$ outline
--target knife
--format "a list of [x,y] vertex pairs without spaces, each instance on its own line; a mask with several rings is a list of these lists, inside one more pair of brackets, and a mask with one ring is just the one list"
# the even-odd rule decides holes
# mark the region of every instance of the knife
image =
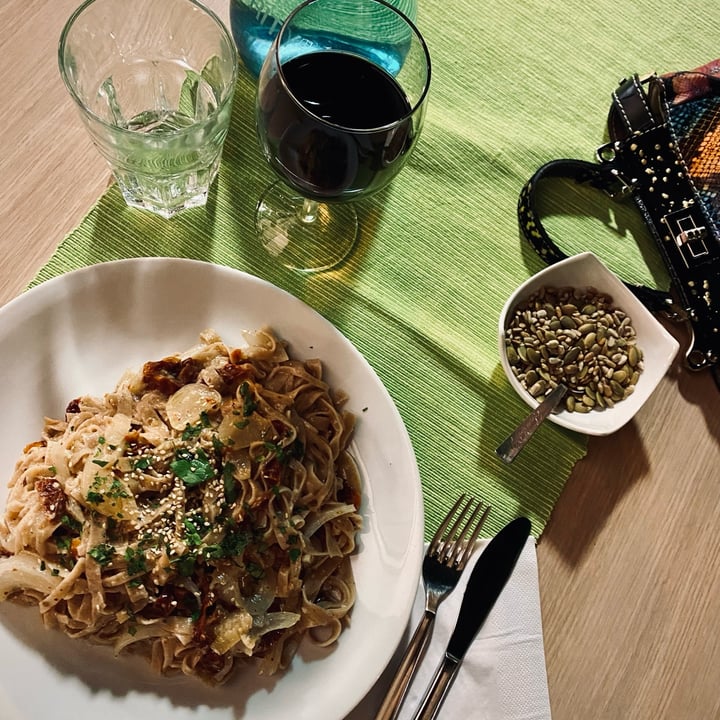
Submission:
[[434,720],[455,677],[466,652],[502,591],[514,568],[530,533],[531,523],[526,517],[518,517],[506,525],[490,542],[477,560],[470,577],[464,594],[456,626],[451,636],[443,659],[440,664],[413,720]]

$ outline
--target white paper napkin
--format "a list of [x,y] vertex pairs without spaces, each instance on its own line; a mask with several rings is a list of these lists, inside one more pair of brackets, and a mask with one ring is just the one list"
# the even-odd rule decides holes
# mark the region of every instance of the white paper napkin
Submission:
[[[439,719],[471,718],[475,720],[551,720],[545,663],[535,541],[531,536],[522,552],[512,575],[467,653],[439,714]],[[465,587],[475,561],[488,540],[481,543],[455,589],[439,607],[431,644],[405,700],[399,720],[411,720],[442,657],[456,621]],[[418,590],[409,627],[401,647],[376,687],[345,720],[371,720],[375,715],[400,660],[401,654],[420,618],[424,607],[424,593],[421,585]]]

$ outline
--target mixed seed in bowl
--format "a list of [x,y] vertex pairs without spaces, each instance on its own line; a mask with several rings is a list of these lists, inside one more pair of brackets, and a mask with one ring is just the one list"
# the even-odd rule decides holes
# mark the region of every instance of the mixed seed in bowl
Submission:
[[569,388],[564,404],[567,411],[584,413],[612,407],[633,393],[643,368],[643,357],[631,319],[622,309],[614,307],[611,297],[593,288],[552,287],[548,286],[539,289],[514,309],[505,332],[505,346],[508,360],[513,373],[524,388],[534,397],[539,399],[550,392],[561,382]]

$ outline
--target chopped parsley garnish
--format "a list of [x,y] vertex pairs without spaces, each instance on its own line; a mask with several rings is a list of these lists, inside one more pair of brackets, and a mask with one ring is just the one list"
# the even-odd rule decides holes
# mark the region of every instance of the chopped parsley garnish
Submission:
[[115,553],[115,547],[109,544],[99,544],[88,550],[88,555],[99,564],[102,566],[108,565]]
[[148,457],[141,457],[134,462],[133,467],[135,469],[144,470],[149,468],[151,464],[151,459]]
[[249,383],[246,381],[240,385],[240,393],[243,400],[243,415],[247,417],[253,413],[257,407],[257,404],[253,396]]
[[187,485],[192,486],[200,484],[214,477],[215,471],[212,462],[201,448],[197,449],[194,453],[185,448],[180,448],[175,455],[175,459],[170,465],[172,472]]
[[117,479],[113,479],[107,492],[107,496],[111,498],[126,498],[131,497],[125,488],[125,486]]
[[219,544],[207,545],[204,549],[203,554],[209,559],[219,559],[236,557],[242,554],[243,549],[247,546],[251,538],[248,532],[238,529],[229,529]]
[[106,534],[109,539],[117,539],[117,533],[118,527],[116,519],[112,517],[108,517],[106,527]]
[[108,463],[108,461],[102,460],[92,460],[93,464],[95,464],[101,467],[105,467]]
[[261,579],[264,575],[264,569],[259,565],[255,563],[250,562],[246,564],[246,569],[249,575],[255,579]]
[[192,426],[188,424],[183,431],[181,437],[183,441],[187,441],[193,438],[198,436],[202,429],[202,426],[198,424],[199,425]]
[[195,569],[196,557],[193,553],[187,553],[177,558],[173,559],[173,564],[180,575],[184,577],[188,577],[192,575]]
[[132,576],[145,572],[147,568],[145,555],[143,551],[129,546],[126,550],[125,555],[125,559],[127,563],[127,568],[128,574]]
[[300,557],[301,555],[301,550],[298,548],[292,547],[294,548],[290,548],[288,552],[289,558],[292,563],[296,562]]
[[137,547],[143,550],[151,548],[157,548],[161,547],[161,542],[160,538],[149,531],[145,531],[139,539]]
[[302,442],[297,438],[287,446],[282,446],[276,443],[268,442],[264,443],[265,448],[272,452],[281,464],[286,464],[292,459],[301,459],[304,453],[304,447]]
[[82,523],[73,517],[68,515],[63,515],[60,519],[60,523],[64,526],[72,531],[79,533],[82,528]]
[[188,544],[193,547],[196,547],[202,544],[202,537],[200,534],[199,529],[193,521],[187,516],[183,521],[185,532],[185,537]]
[[194,425],[187,424],[181,436],[183,440],[187,441],[198,436],[203,429],[210,426],[210,422],[207,413],[203,411],[200,415],[200,421]]
[[233,557],[241,554],[243,550],[248,544],[251,538],[248,532],[239,529],[228,531],[221,542],[221,546],[224,557]]
[[99,504],[103,502],[106,497],[111,499],[128,498],[130,495],[121,481],[116,478],[112,479],[106,476],[96,475],[86,496],[88,502],[94,504]]
[[236,468],[235,464],[231,462],[227,462],[223,467],[222,478],[223,476],[223,485],[225,501],[229,504],[233,503],[237,498],[237,491],[234,474]]

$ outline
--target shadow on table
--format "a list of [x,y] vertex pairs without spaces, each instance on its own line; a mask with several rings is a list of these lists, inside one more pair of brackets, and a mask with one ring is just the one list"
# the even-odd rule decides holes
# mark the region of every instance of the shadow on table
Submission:
[[588,548],[593,545],[610,515],[633,485],[643,480],[649,471],[648,457],[635,421],[631,422],[612,436],[591,439],[586,457],[579,463],[591,463],[595,467],[591,483],[579,480],[571,475],[562,493],[562,507],[570,510],[553,512],[540,542],[550,542],[560,551],[565,561],[572,565],[578,564]]
[[705,431],[720,444],[720,413],[718,413],[718,403],[720,403],[720,387],[716,384],[709,370],[691,371],[684,367],[684,358],[690,343],[690,334],[685,325],[675,324],[670,330],[679,341],[681,346],[675,363],[678,367],[677,378],[677,390],[685,401],[700,408],[703,414],[706,426]]
[[[587,456],[579,462],[592,464],[592,473],[583,473],[582,480],[571,475],[562,493],[562,509],[553,513],[540,542],[552,543],[561,553],[564,559],[572,565],[578,564],[586,550],[595,540],[609,516],[634,484],[647,480],[650,468],[649,457],[654,449],[646,446],[639,432],[637,420],[633,420],[614,435],[590,439]],[[683,365],[687,342],[676,329],[670,328],[682,345],[664,383],[664,394],[676,392],[687,402],[700,407],[706,421],[706,428],[695,428],[692,433],[707,432],[716,442],[720,442],[720,416],[716,411],[720,393],[708,371],[692,372]],[[678,448],[687,447],[687,438],[677,437]],[[641,412],[652,413],[653,396]]]

